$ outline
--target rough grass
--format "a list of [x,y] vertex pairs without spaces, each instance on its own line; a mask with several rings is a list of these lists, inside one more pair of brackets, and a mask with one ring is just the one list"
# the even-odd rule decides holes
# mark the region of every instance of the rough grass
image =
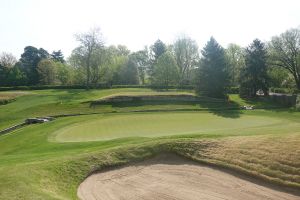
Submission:
[[25,95],[30,94],[29,92],[15,91],[13,92],[0,92],[0,105],[4,105],[12,102],[16,100],[17,97]]
[[18,91],[14,91],[12,92],[0,92],[0,100],[9,99],[15,99],[17,97],[30,94],[30,92]]
[[[161,152],[174,152],[199,161],[233,169],[279,184],[300,190],[299,179],[300,141],[300,113],[286,109],[246,111],[226,111],[215,108],[223,108],[227,105],[219,104],[187,104],[143,105],[99,106],[92,108],[84,102],[121,92],[135,92],[133,93],[152,91],[147,89],[113,89],[111,90],[58,90],[36,91],[32,94],[17,97],[17,101],[0,107],[0,127],[5,127],[27,117],[66,113],[86,113],[97,112],[101,114],[114,111],[118,113],[104,115],[118,115],[122,112],[149,109],[154,106],[159,110],[182,108],[190,110],[205,108],[200,115],[223,120],[212,125],[223,126],[224,121],[239,121],[246,117],[245,123],[255,119],[263,119],[260,123],[264,123],[265,119],[276,120],[275,124],[268,124],[257,127],[239,127],[235,128],[205,131],[187,134],[152,137],[131,137],[89,142],[53,142],[53,133],[85,120],[94,118],[98,115],[83,116],[62,118],[48,123],[28,126],[8,134],[0,136],[0,199],[76,199],[76,191],[80,182],[91,173],[109,167],[145,159]],[[243,101],[234,95],[236,105]],[[153,116],[162,115],[161,112],[152,114]],[[138,122],[138,118],[130,123]],[[262,103],[258,101],[253,104]]]
[[297,132],[289,134],[250,136],[238,136],[215,140],[203,140],[190,142],[179,142],[179,144],[172,144],[177,151],[179,153],[197,160],[203,161],[210,163],[235,169],[273,182],[289,186],[300,189],[300,151],[299,147],[300,141],[300,132]]

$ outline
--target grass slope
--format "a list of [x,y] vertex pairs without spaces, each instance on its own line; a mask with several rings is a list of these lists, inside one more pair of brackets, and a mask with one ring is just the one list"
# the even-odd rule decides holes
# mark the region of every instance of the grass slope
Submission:
[[[287,109],[244,111],[228,111],[211,109],[226,107],[226,105],[219,105],[189,104],[154,105],[158,109],[182,108],[186,109],[205,108],[210,108],[200,112],[169,112],[139,113],[117,113],[103,114],[111,111],[122,112],[136,110],[151,109],[153,105],[139,105],[117,106],[109,105],[92,108],[86,102],[117,93],[146,92],[151,90],[143,89],[114,89],[110,90],[58,90],[36,91],[29,95],[18,97],[16,101],[0,107],[0,128],[32,116],[66,113],[88,113],[96,111],[102,114],[61,118],[45,124],[39,124],[28,126],[8,134],[0,136],[0,199],[76,199],[76,191],[79,184],[88,174],[108,167],[144,159],[160,152],[173,152],[203,162],[234,169],[266,180],[300,190],[300,151],[299,147],[300,139],[300,113]],[[92,128],[87,133],[101,141],[77,142],[70,142],[73,138],[71,133],[77,131],[78,137],[82,140],[82,132],[77,130],[76,126],[84,126],[80,129]],[[98,125],[104,125],[102,119],[107,120],[106,130],[110,131],[111,139],[104,140],[97,130]],[[66,135],[61,135],[66,142],[56,141],[59,132],[68,129],[74,129]],[[133,123],[138,129],[143,129],[150,137],[143,137],[136,129],[125,130],[130,128]],[[167,125],[168,119],[172,119],[171,126],[178,124],[176,129],[171,132]],[[159,126],[152,130],[152,125],[146,122],[156,120]],[[120,134],[119,130],[127,131],[124,138],[117,138]],[[197,125],[197,120],[203,120],[202,125],[203,131]],[[193,133],[180,134],[188,129]],[[153,137],[157,130],[163,131]],[[215,130],[223,126],[228,129]],[[141,119],[145,125],[137,123]],[[244,101],[232,96],[238,101]],[[182,120],[183,115],[187,120]],[[127,120],[125,124],[119,124]]]

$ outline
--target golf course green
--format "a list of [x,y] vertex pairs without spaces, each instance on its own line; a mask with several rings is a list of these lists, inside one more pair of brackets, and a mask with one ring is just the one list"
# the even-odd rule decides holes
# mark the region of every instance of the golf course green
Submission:
[[75,142],[86,141],[107,140],[128,137],[154,137],[189,134],[214,133],[218,132],[223,134],[230,133],[233,129],[238,129],[241,131],[248,128],[257,128],[265,126],[275,125],[281,122],[281,120],[275,118],[264,116],[253,116],[243,115],[237,119],[233,118],[226,118],[205,112],[184,112],[170,113],[139,113],[115,115],[116,114],[98,116],[80,117],[81,121],[62,128],[53,133],[56,141],[61,142]]
[[[294,193],[300,190],[300,113],[293,108],[282,107],[264,98],[248,100],[242,99],[237,95],[229,95],[230,102],[184,102],[180,101],[170,102],[157,102],[153,104],[147,102],[97,105],[91,106],[90,102],[113,95],[129,95],[195,94],[190,90],[179,90],[159,91],[143,88],[123,88],[121,89],[84,90],[75,89],[69,90],[56,89],[50,90],[35,90],[24,93],[18,91],[0,92],[0,96],[13,96],[15,100],[5,105],[0,105],[0,125],[1,129],[23,122],[26,118],[44,116],[58,116],[55,120],[45,123],[28,125],[14,131],[0,135],[0,200],[28,199],[33,200],[44,199],[78,199],[77,190],[80,184],[92,173],[113,167],[144,160],[160,154],[167,153],[176,154],[203,163],[231,170],[235,173],[241,173],[245,175]],[[252,105],[258,109],[250,110],[239,110],[243,105]]]

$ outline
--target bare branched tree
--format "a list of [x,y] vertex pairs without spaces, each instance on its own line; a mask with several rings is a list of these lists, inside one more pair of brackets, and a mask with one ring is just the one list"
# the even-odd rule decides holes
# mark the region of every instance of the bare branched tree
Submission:
[[11,53],[3,52],[0,55],[0,65],[4,66],[5,67],[10,68],[14,66],[16,64],[17,60]]
[[270,60],[270,64],[287,69],[293,76],[295,80],[298,89],[300,89],[300,29],[291,29],[287,31],[278,36],[273,37],[269,45]]
[[93,58],[95,57],[95,53],[99,51],[99,49],[103,47],[104,43],[104,40],[99,28],[94,28],[89,31],[89,32],[79,34],[75,34],[76,40],[80,42],[80,45],[77,52],[81,54],[80,56],[83,60],[82,65],[85,67],[86,71],[86,85],[87,89],[89,89],[91,81],[91,68],[96,68],[97,62],[93,62]]

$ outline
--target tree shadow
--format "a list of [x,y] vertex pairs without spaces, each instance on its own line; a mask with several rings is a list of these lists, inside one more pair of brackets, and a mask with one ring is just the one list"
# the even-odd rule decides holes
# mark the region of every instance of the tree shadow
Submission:
[[209,112],[215,115],[226,118],[239,118],[241,114],[240,106],[238,103],[231,101],[227,101],[229,102],[224,101],[224,102],[215,103],[209,102],[199,102],[200,107],[206,108]]
[[[134,100],[136,101],[114,102],[101,102],[103,103],[95,102],[91,102],[90,107],[94,107],[98,105],[109,105],[115,108],[137,107],[137,108],[145,106],[163,106],[172,105],[171,109],[167,107],[163,108],[159,108],[142,110],[138,109],[140,111],[167,111],[206,111],[218,116],[228,118],[239,118],[241,113],[239,104],[235,102],[227,102],[222,100],[214,101],[204,100],[206,101],[148,101]],[[180,106],[187,106],[190,105],[190,108]],[[177,104],[179,107],[175,108]]]

